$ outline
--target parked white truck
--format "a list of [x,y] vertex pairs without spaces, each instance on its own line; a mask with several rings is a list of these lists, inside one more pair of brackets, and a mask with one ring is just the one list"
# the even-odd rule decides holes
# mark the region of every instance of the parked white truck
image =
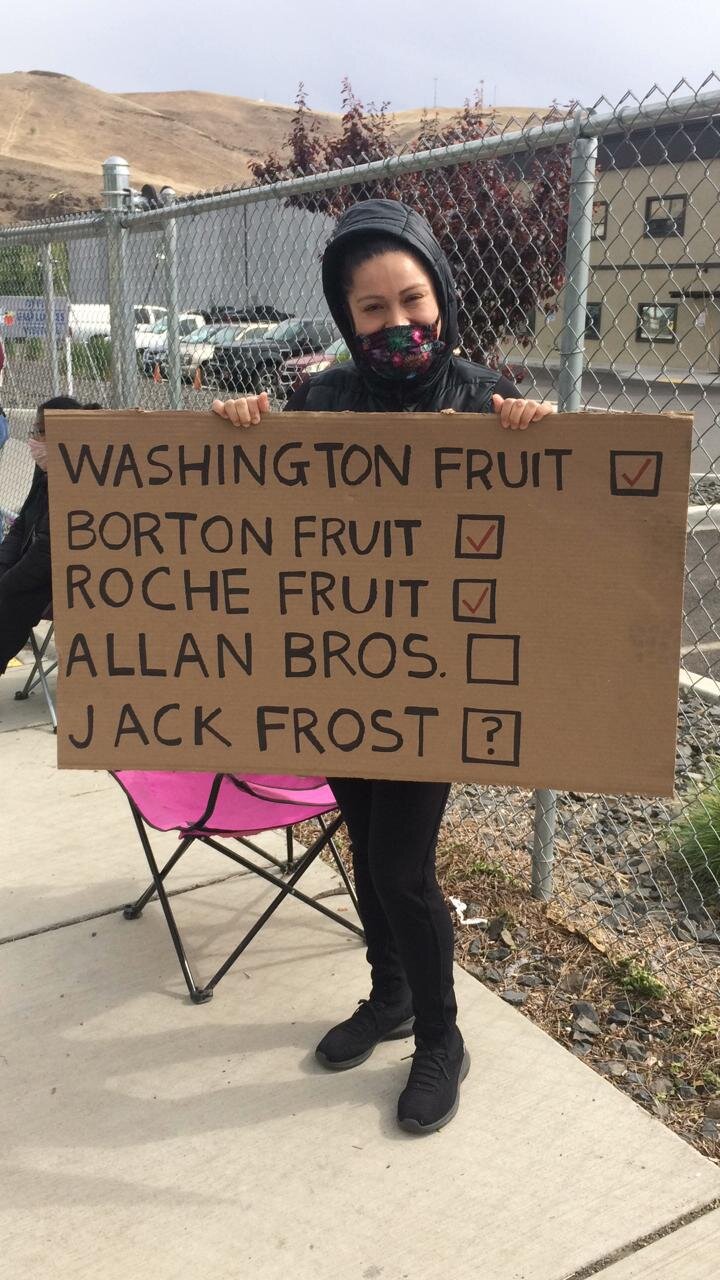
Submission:
[[[69,334],[72,342],[86,342],[94,336],[111,337],[110,306],[105,303],[71,303],[69,315]],[[134,304],[135,334],[150,332],[151,328],[167,315],[167,308],[153,304]]]

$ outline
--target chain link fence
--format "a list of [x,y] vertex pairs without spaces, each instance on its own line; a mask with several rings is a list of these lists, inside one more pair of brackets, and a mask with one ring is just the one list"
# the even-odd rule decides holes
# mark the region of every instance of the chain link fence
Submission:
[[677,797],[673,802],[467,786],[454,788],[442,838],[521,876],[562,922],[616,955],[640,957],[647,970],[720,995],[720,777],[715,752],[720,719],[720,521],[720,84],[713,78],[696,91],[684,84],[666,96],[656,89],[640,102],[629,94],[616,107],[604,101],[497,128],[490,119],[480,138],[433,146],[432,128],[418,146],[390,156],[273,183],[184,199],[156,209],[134,211],[126,164],[106,162],[104,213],[0,230],[0,328],[6,359],[1,393],[12,432],[0,455],[0,510],[6,515],[20,507],[31,477],[26,435],[37,403],[58,392],[112,407],[205,408],[218,396],[267,390],[277,408],[304,378],[350,356],[325,309],[318,262],[337,215],[351,203],[374,195],[403,199],[426,214],[449,257],[459,286],[462,353],[506,371],[524,395],[554,399],[560,409],[688,411],[695,415],[678,730]]

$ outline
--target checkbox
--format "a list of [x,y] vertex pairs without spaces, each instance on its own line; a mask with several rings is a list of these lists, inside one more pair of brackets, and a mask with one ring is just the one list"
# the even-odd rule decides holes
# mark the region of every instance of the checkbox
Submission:
[[458,516],[457,523],[455,554],[456,558],[482,558],[499,559],[502,553],[505,519],[504,515],[486,515],[464,514]]
[[656,497],[659,492],[663,453],[659,451],[630,451],[610,450],[610,484],[611,494],[618,496],[637,496]]
[[473,708],[464,707],[463,712],[462,741],[462,763],[503,765],[517,767],[520,762],[521,713],[516,711]]
[[519,663],[520,637],[516,635],[494,635],[470,634],[467,639],[467,667],[466,676],[468,684],[496,684],[519,685]]
[[453,621],[495,623],[496,579],[456,579],[453,584]]

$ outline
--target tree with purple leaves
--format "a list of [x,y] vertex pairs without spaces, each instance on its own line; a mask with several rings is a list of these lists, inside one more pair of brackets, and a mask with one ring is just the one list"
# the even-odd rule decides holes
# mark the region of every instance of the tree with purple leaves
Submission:
[[[357,200],[382,197],[401,200],[425,215],[449,260],[459,289],[459,320],[464,351],[469,357],[493,366],[501,362],[501,343],[510,337],[525,348],[533,338],[530,320],[534,310],[554,301],[564,281],[570,163],[568,147],[548,147],[531,152],[520,146],[515,154],[399,173],[288,198],[289,204],[337,216]],[[304,84],[300,84],[285,158],[272,155],[250,167],[258,184],[266,184],[385,159],[398,153],[387,103],[365,109],[346,78],[341,86],[343,107],[340,132],[335,136],[324,135],[308,103]],[[424,111],[418,135],[409,150],[413,154],[501,134],[495,110],[485,110],[479,94],[446,123]],[[573,109],[553,106],[547,114],[532,121],[538,126],[561,118]]]

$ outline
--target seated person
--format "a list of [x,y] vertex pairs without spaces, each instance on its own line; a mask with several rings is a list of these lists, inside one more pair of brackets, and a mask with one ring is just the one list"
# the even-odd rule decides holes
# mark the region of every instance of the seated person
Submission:
[[39,406],[28,444],[36,466],[31,488],[18,516],[0,545],[0,676],[4,673],[10,660],[24,645],[32,628],[40,621],[50,604],[52,591],[51,574],[49,512],[47,482],[47,447],[45,442],[44,409],[90,409],[101,408],[96,404],[83,405],[72,397],[59,396],[48,400]]

